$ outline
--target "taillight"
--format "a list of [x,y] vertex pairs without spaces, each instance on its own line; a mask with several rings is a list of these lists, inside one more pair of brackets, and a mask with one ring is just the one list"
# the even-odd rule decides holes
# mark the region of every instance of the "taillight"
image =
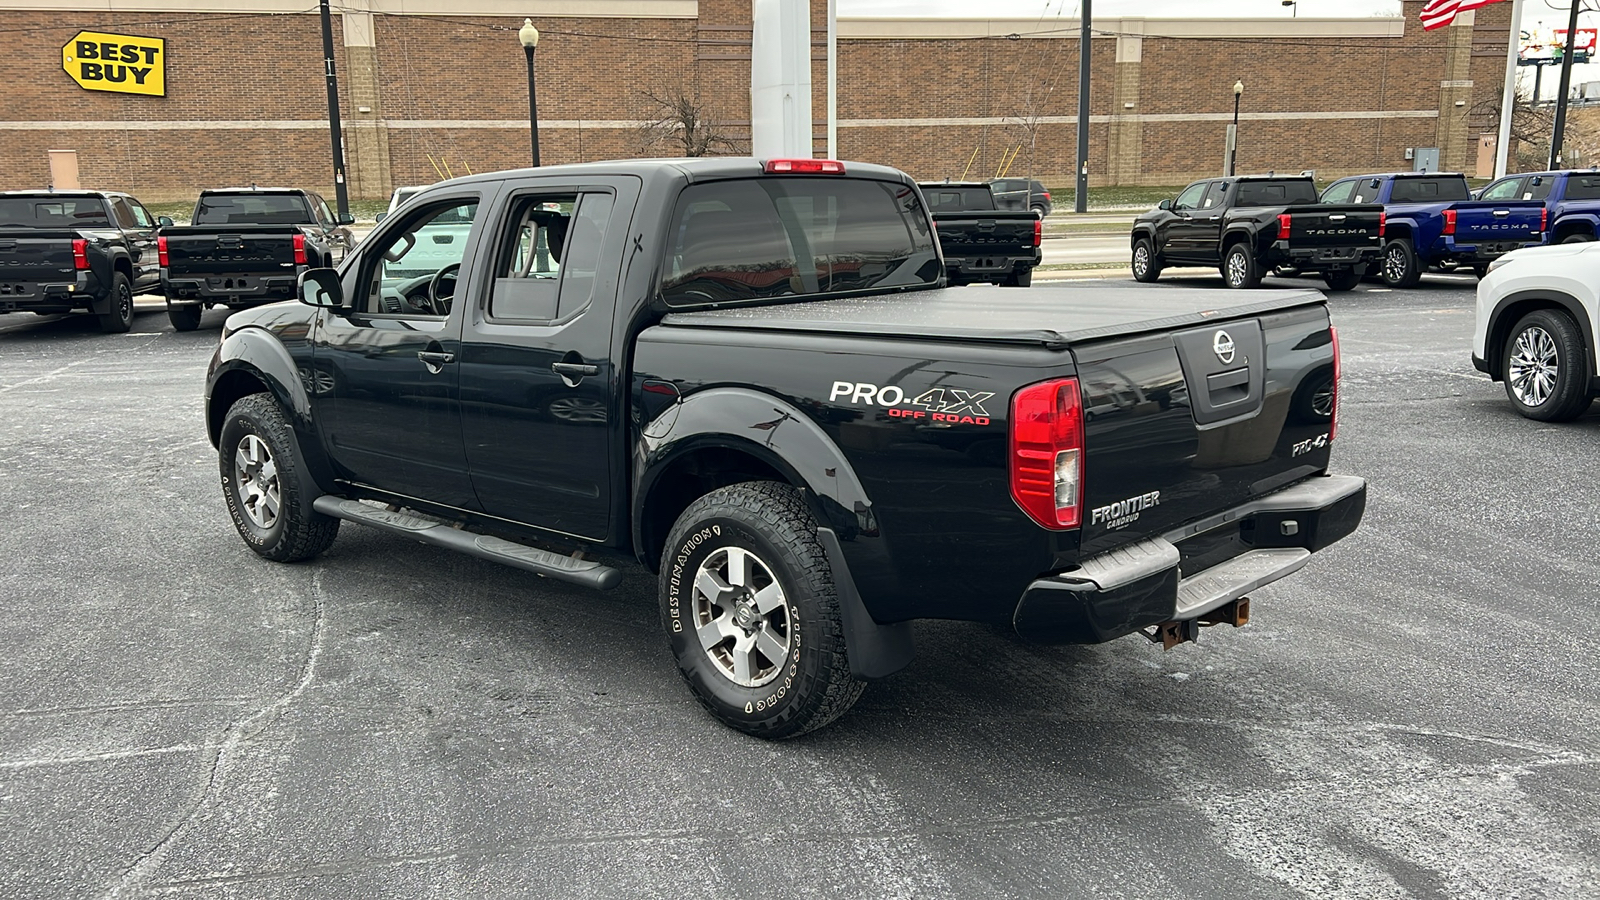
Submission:
[[1041,195],[1044,200],[1048,201],[1051,197],[1050,193],[1047,191]]
[[1338,413],[1338,392],[1341,373],[1341,365],[1339,344],[1336,329],[1330,325],[1330,336],[1333,353],[1333,368],[1332,391],[1330,402],[1330,417],[1329,440],[1333,440],[1337,436]]
[[72,249],[75,269],[80,270],[85,270],[89,269],[89,263],[87,255],[87,239],[74,239],[72,242]]
[[764,172],[768,174],[782,173],[793,174],[843,174],[845,170],[842,162],[834,160],[806,159],[775,159],[766,161],[764,165]]
[[1457,214],[1456,210],[1450,209],[1443,210],[1444,222],[1444,228],[1442,234],[1446,236],[1452,236],[1456,234]]
[[1541,209],[1541,222],[1539,230],[1540,232],[1544,232],[1547,228],[1549,210],[1547,207]]
[[1042,245],[1042,219],[1036,217],[1033,230],[1033,246],[1038,247]]
[[307,261],[305,249],[305,236],[302,234],[295,234],[293,239],[294,265],[305,265]]
[[1278,240],[1286,240],[1290,238],[1291,214],[1279,214],[1277,218],[1278,220]]
[[157,238],[158,260],[159,267],[169,267],[168,240],[165,236]]
[[1384,236],[1386,227],[1386,211],[1380,211],[1378,230],[1378,235],[1381,239]]
[[1011,441],[1010,470],[1012,496],[1018,506],[1040,525],[1052,530],[1062,530],[1078,527],[1081,521],[1083,434],[1082,406],[1077,378],[1063,378],[1022,387],[1012,398],[1010,430]]

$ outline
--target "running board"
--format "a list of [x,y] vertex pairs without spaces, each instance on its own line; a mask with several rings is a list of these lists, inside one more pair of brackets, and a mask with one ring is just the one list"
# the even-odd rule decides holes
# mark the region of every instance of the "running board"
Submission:
[[623,578],[620,570],[595,561],[576,558],[453,527],[430,518],[385,509],[330,495],[322,495],[313,502],[313,509],[322,514],[384,530],[480,558],[525,570],[554,579],[595,589],[608,590],[617,586]]

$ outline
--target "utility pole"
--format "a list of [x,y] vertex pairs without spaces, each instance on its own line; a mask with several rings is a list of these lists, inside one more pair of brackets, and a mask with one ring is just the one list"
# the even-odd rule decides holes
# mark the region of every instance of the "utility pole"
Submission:
[[1581,0],[1572,0],[1567,33],[1563,56],[1559,90],[1555,115],[1548,169],[1553,170],[1562,168],[1562,145],[1573,61],[1578,34],[1577,29],[1579,11]]
[[1080,44],[1080,61],[1077,136],[1077,154],[1078,170],[1075,194],[1075,212],[1082,213],[1087,212],[1088,174],[1089,110],[1090,80],[1091,0],[1082,0]]
[[335,183],[337,214],[341,221],[350,215],[346,180],[333,41],[329,0],[320,0],[320,8],[332,149]]

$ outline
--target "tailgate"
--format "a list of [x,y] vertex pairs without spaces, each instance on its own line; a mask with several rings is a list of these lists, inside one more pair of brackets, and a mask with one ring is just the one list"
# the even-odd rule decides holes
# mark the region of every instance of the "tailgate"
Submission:
[[76,268],[72,242],[81,236],[74,231],[28,229],[0,229],[0,284],[11,286],[13,291],[20,285],[26,284],[71,282],[75,280]]
[[[1162,535],[1193,521],[1228,509],[1327,468],[1331,436],[1330,396],[1334,353],[1325,305],[1228,318],[1159,335],[1125,338],[1075,348],[1084,407],[1085,449],[1082,545],[1086,553],[1100,552],[1133,540]],[[1237,552],[1240,538],[1237,524],[1183,544],[1184,555]]]
[[250,273],[270,274],[293,273],[295,267],[294,232],[275,230],[264,233],[244,230],[208,230],[196,233],[166,228],[163,232],[167,249],[169,277],[177,277]]
[[1542,201],[1461,201],[1449,208],[1456,214],[1455,238],[1458,243],[1481,243],[1503,241],[1521,242],[1538,240],[1544,227],[1545,205]]
[[1035,216],[1030,212],[1023,218],[1002,212],[1000,217],[985,216],[980,213],[955,216],[934,216],[934,222],[942,253],[947,257],[964,257],[988,255],[1031,255],[1035,246]]
[[1380,237],[1380,229],[1383,207],[1371,204],[1349,205],[1319,205],[1288,206],[1283,214],[1289,218],[1289,246],[1299,249],[1327,247],[1378,246]]

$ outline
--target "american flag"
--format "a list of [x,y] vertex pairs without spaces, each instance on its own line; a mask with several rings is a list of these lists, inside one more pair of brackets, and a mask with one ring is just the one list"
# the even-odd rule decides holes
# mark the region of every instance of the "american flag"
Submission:
[[1423,30],[1427,31],[1450,25],[1459,13],[1476,9],[1501,0],[1429,0],[1420,11],[1420,18]]

